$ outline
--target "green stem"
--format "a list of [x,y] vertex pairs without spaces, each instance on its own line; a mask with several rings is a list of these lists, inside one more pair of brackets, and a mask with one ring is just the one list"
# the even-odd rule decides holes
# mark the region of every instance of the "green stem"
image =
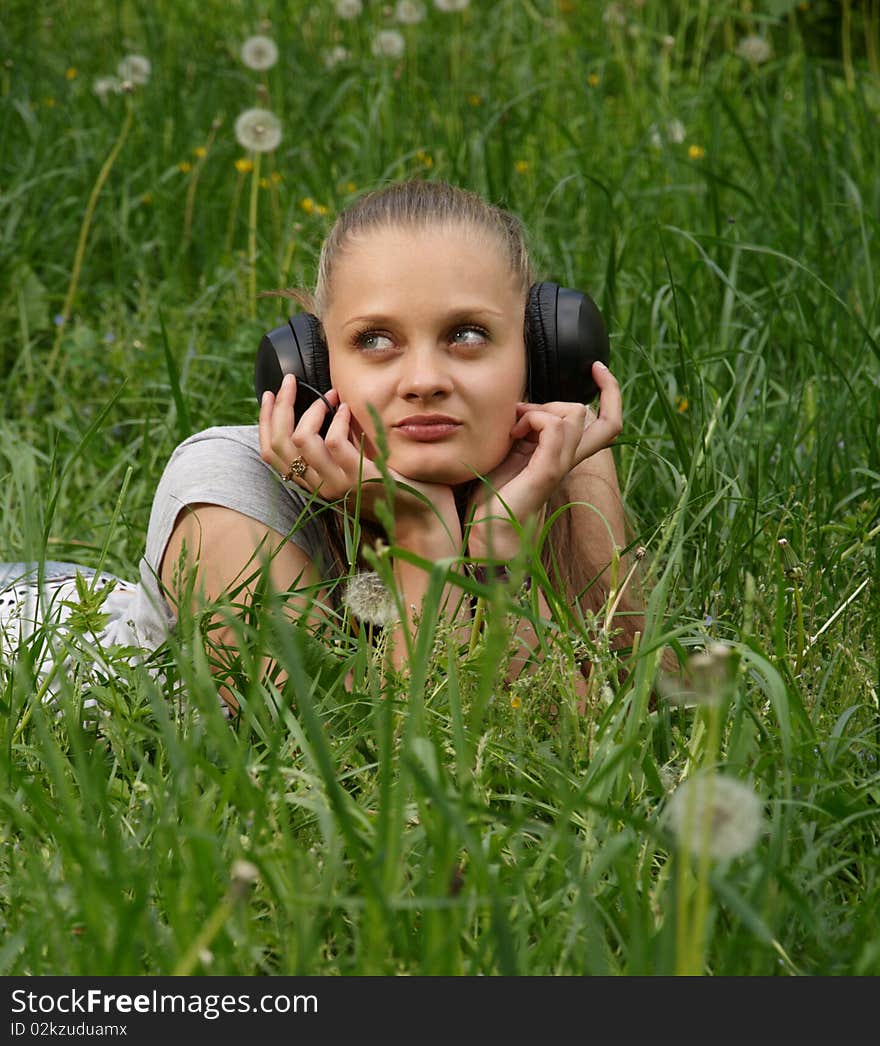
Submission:
[[87,241],[99,195],[131,129],[133,118],[133,107],[130,99],[127,99],[127,112],[119,135],[101,168],[89,198],[80,231],[69,285],[62,309],[60,322],[57,328],[54,343],[47,362],[49,373],[53,370],[59,353],[61,340],[67,323],[76,293]]
[[256,290],[257,218],[261,153],[256,153],[254,157],[252,174],[250,204],[249,210],[248,247],[249,275],[249,315],[251,319],[256,319]]

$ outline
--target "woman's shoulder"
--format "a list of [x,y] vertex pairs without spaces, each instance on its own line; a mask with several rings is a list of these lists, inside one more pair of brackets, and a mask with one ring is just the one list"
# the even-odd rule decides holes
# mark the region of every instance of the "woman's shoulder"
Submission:
[[209,427],[193,434],[178,444],[172,455],[172,459],[188,452],[195,448],[209,452],[215,451],[219,452],[228,451],[231,445],[241,447],[259,454],[259,429],[257,425],[228,425]]

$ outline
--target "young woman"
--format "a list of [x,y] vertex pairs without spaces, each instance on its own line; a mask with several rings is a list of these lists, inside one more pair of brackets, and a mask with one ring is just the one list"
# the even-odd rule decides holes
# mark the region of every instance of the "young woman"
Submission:
[[[152,648],[174,628],[181,599],[199,605],[237,589],[263,564],[274,589],[289,596],[291,612],[321,613],[312,593],[358,565],[346,562],[341,508],[358,504],[365,540],[380,537],[430,563],[449,556],[502,565],[518,555],[523,526],[569,506],[554,522],[543,558],[573,606],[593,611],[607,601],[611,560],[626,543],[625,524],[610,446],[622,428],[618,383],[604,364],[593,364],[592,377],[600,392],[597,414],[580,402],[584,389],[571,388],[571,401],[530,402],[525,310],[533,276],[519,220],[467,191],[440,182],[406,182],[367,194],[340,216],[323,245],[314,295],[288,291],[318,317],[326,344],[331,389],[297,417],[297,381],[292,375],[262,399],[258,426],[212,428],[188,439],[175,450],[156,491],[138,586],[126,586],[105,638]],[[414,629],[429,579],[423,568],[397,556],[392,567],[408,617],[393,628]],[[379,502],[387,496],[375,460],[383,439],[387,445],[387,467],[395,481],[392,536],[384,533]],[[626,595],[615,620],[625,644],[640,624]],[[236,629],[228,626],[217,639],[234,648]],[[246,604],[254,589],[250,581],[236,598]],[[401,665],[406,644],[394,642],[394,658]],[[523,629],[523,659],[530,637]]]

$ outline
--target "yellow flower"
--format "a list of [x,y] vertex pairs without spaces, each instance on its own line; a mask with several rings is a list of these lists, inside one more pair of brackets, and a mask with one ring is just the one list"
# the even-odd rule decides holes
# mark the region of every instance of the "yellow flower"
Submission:
[[251,172],[253,169],[253,161],[243,157],[236,160],[234,164],[235,167],[238,172],[243,174]]
[[77,69],[74,67],[69,67],[66,71],[65,76],[68,81],[71,81],[75,79],[77,75]]
[[194,149],[193,152],[196,157],[200,159],[204,158],[207,154],[207,149],[203,146],[199,146]]
[[269,179],[265,177],[261,177],[259,180],[259,184],[260,188],[265,189],[269,188],[271,183]]
[[517,173],[522,174],[528,171],[529,167],[529,163],[523,160],[519,160],[515,162],[515,169]]
[[705,155],[705,149],[701,146],[695,144],[689,145],[688,154],[689,158],[693,160],[701,160]]
[[522,702],[520,696],[512,696],[510,702],[512,709],[520,709]]
[[430,168],[433,164],[433,158],[427,153],[421,150],[416,152],[416,157],[425,167]]
[[317,204],[315,206],[315,211],[320,215],[325,215],[328,213],[328,209],[325,205]]
[[305,197],[300,202],[300,206],[306,213],[310,214],[314,212],[315,208],[315,201],[310,197]]
[[281,173],[277,171],[273,171],[270,176],[271,181],[275,184],[279,184],[283,179],[283,177]]
[[47,108],[55,108],[55,99],[51,97],[44,99],[44,103]]
[[141,202],[145,205],[152,205],[153,201],[153,194],[150,192],[145,192],[140,196]]
[[688,411],[689,407],[689,402],[686,397],[679,395],[675,399],[676,410],[680,413],[684,413]]
[[467,101],[471,106],[476,107],[482,104],[482,99],[480,95],[475,93],[468,94]]
[[600,84],[600,79],[598,75],[594,73],[592,73],[587,76],[587,82],[590,87],[596,87]]
[[357,188],[356,184],[352,180],[346,183],[345,189],[350,194],[355,192]]
[[192,169],[192,165],[187,161],[183,161],[178,164],[178,169],[183,173],[189,173]]

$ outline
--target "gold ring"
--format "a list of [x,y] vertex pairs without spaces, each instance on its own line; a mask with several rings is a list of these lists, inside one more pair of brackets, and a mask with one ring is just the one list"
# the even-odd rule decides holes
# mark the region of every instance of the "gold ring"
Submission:
[[291,481],[296,477],[302,477],[306,471],[308,467],[301,455],[295,459],[290,465],[286,473],[283,477],[285,481]]

